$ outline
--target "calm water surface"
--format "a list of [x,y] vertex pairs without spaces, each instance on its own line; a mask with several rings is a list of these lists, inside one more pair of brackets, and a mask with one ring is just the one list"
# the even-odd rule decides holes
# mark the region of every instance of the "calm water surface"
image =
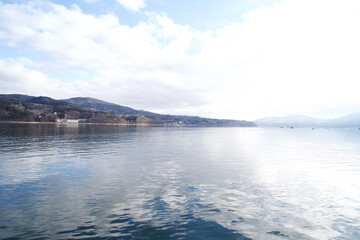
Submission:
[[153,128],[83,125],[44,125],[0,124],[0,239],[25,239],[215,239],[360,239],[360,129],[314,129],[216,128]]

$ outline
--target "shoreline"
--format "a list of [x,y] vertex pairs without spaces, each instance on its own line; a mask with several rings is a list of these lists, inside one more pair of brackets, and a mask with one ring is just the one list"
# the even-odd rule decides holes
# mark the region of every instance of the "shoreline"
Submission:
[[1,121],[0,119],[0,124],[2,123],[17,124],[23,124],[36,125],[34,124],[43,125],[49,125],[47,124],[54,125],[74,126],[85,125],[95,125],[116,126],[124,126],[130,127],[128,126],[149,127],[160,127],[171,128],[192,127],[203,127],[207,128],[211,127],[220,128],[256,128],[259,126],[223,126],[203,125],[185,125],[179,126],[173,125],[175,126],[163,124],[133,124],[113,123],[88,123],[84,122],[80,123],[81,122],[77,123],[55,122],[45,122],[25,121]]
[[44,124],[63,125],[69,125],[73,126],[78,125],[105,125],[122,126],[164,126],[164,124],[132,124],[114,123],[72,123],[54,122],[44,122],[26,121],[0,121],[0,123],[4,123],[23,124]]

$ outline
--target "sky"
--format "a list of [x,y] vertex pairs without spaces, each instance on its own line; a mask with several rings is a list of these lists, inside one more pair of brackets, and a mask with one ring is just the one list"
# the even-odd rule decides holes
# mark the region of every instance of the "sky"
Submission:
[[162,113],[245,120],[254,120],[262,117],[301,114],[322,118],[332,118],[360,111],[360,1],[356,0],[215,0],[47,0],[0,0],[0,94],[17,93],[38,96],[47,96],[57,99],[76,97],[91,97],[138,109]]

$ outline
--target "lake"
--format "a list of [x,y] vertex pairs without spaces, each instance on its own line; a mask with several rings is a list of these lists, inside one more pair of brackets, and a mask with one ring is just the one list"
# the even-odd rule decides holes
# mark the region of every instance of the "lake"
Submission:
[[313,129],[237,128],[181,128],[38,124],[11,124],[1,123],[0,128],[0,239],[208,239],[360,239],[360,129]]

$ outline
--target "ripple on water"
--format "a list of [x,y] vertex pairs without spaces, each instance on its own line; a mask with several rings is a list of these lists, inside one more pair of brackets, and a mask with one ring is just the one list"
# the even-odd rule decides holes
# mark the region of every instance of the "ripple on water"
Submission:
[[279,129],[193,128],[168,129],[158,128],[128,128],[92,126],[82,126],[70,128],[55,125],[47,126],[8,125],[0,127],[0,226],[1,238],[40,239],[200,239],[360,239],[360,217],[359,201],[360,191],[357,185],[360,180],[360,139],[358,131],[327,130],[317,131],[302,129],[287,131]]

